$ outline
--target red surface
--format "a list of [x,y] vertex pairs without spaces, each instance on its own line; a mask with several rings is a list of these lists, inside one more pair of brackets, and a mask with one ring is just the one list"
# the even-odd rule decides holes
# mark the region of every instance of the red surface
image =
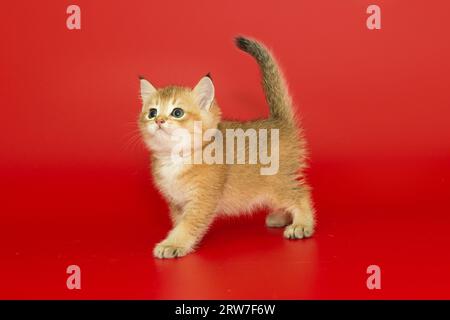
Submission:
[[[169,2],[135,1],[78,1],[82,11],[82,31],[68,31],[65,26],[67,1],[6,1],[0,12],[0,93],[2,109],[0,144],[0,298],[87,298],[164,298],[285,298],[289,299],[320,298],[450,298],[450,259],[448,254],[450,218],[450,97],[448,1],[294,1],[191,1]],[[217,97],[226,117],[248,119],[268,114],[255,62],[233,47],[232,37],[237,34],[251,35],[272,47],[284,69],[304,123],[312,154],[309,173],[320,220],[315,238],[294,242],[282,239],[282,230],[266,230],[263,214],[216,222],[196,253],[177,261],[155,260],[150,254],[155,243],[163,238],[170,225],[166,205],[153,187],[148,169],[148,154],[138,140],[135,122],[139,109],[137,74],[144,74],[157,85],[177,84],[192,85],[209,70],[217,87]],[[382,9],[382,30],[370,31],[365,26],[367,5],[377,3]],[[382,267],[382,290],[371,291],[366,288],[366,267],[372,263]],[[82,289],[71,291],[66,288],[66,266],[77,263],[82,269]]]

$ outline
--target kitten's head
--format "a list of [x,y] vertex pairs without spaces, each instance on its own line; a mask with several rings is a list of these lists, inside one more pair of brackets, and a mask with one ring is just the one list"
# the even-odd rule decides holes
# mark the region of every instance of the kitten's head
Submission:
[[140,88],[143,105],[139,120],[139,125],[145,144],[156,154],[169,154],[178,142],[172,136],[183,129],[191,135],[191,139],[193,139],[194,129],[194,124],[201,124],[201,130],[216,129],[220,120],[220,110],[214,100],[214,85],[209,75],[202,78],[193,89],[183,87],[171,86],[157,89],[147,80],[143,78],[140,79]]

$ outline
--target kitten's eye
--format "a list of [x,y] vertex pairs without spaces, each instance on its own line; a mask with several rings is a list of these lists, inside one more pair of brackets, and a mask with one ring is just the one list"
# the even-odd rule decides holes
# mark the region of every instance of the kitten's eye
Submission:
[[183,109],[179,108],[175,108],[171,113],[171,115],[175,118],[179,118],[183,117],[184,113]]
[[157,115],[157,109],[153,108],[152,107],[149,111],[148,118],[151,119],[155,118]]

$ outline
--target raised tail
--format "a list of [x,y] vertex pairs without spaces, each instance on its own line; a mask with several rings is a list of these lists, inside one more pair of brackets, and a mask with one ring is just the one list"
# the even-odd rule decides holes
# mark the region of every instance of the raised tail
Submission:
[[266,100],[269,106],[271,118],[278,119],[293,123],[295,115],[292,108],[292,101],[288,91],[287,86],[282,73],[276,61],[268,49],[262,44],[257,41],[240,36],[235,38],[235,42],[237,47],[253,56],[256,60],[260,68],[262,75],[262,84],[264,89]]

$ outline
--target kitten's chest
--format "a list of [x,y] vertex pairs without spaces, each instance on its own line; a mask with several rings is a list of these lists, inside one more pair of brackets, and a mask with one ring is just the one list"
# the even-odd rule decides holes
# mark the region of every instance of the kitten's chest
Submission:
[[185,165],[182,163],[177,163],[173,161],[169,160],[159,162],[156,169],[156,183],[160,190],[170,201],[180,205],[184,204],[187,200],[186,191],[183,187],[183,183],[181,178],[183,173],[186,169]]

